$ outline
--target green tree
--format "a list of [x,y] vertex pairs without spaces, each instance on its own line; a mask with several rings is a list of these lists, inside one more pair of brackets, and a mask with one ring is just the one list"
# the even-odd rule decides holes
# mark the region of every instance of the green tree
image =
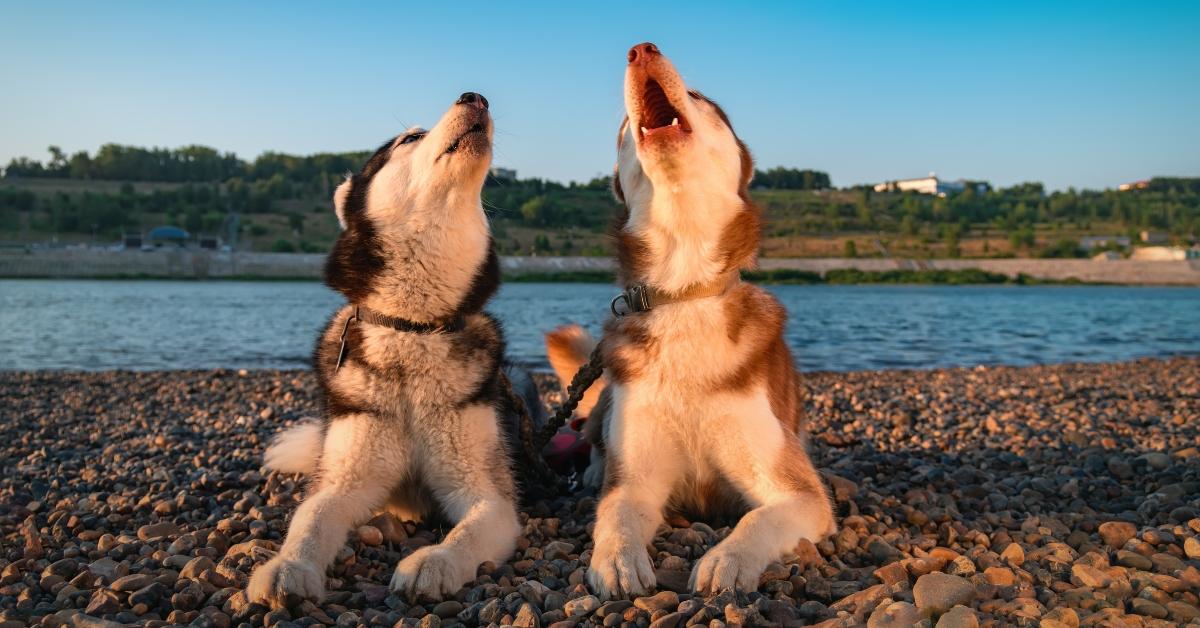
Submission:
[[957,258],[961,257],[961,252],[959,230],[958,225],[952,225],[945,230],[944,241],[946,246],[947,256],[951,258]]
[[184,228],[190,232],[197,233],[203,229],[203,214],[198,207],[192,207],[184,214]]
[[304,228],[305,216],[296,212],[290,212],[287,216],[290,229],[297,233],[302,233]]
[[856,244],[854,240],[848,239],[844,241],[843,248],[843,257],[850,258],[856,258],[858,255]]
[[766,171],[756,170],[751,183],[751,187],[758,188],[808,190],[815,190],[831,188],[829,175],[824,172],[812,170],[803,170],[780,167],[775,167]]
[[48,165],[48,170],[52,171],[52,176],[64,177],[69,174],[69,159],[59,146],[48,146],[48,151],[51,155],[51,159]]
[[554,222],[554,214],[557,208],[556,203],[546,195],[539,195],[530,199],[521,205],[520,212],[524,222],[527,224],[535,226],[547,226]]
[[1082,252],[1079,247],[1078,241],[1064,238],[1059,240],[1043,249],[1039,252],[1038,257],[1045,258],[1073,258],[1080,257]]
[[81,151],[74,154],[71,158],[69,164],[68,171],[70,179],[88,179],[92,178],[92,162],[86,151]]
[[223,223],[225,218],[225,214],[214,211],[204,212],[202,219],[202,232],[209,233],[213,233],[217,231]]
[[874,224],[870,193],[865,189],[859,194],[856,204],[856,214],[857,220],[860,226],[868,229],[873,228]]
[[1035,235],[1032,227],[1027,225],[1010,232],[1009,236],[1010,242],[1014,249],[1027,249],[1032,247],[1035,243]]

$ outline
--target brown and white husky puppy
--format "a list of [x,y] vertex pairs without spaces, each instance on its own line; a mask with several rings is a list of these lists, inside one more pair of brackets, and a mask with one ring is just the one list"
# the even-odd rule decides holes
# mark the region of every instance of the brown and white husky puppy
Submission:
[[316,344],[314,360],[325,403],[325,422],[301,424],[279,435],[265,455],[268,468],[313,474],[313,488],[295,512],[279,554],[253,572],[247,591],[250,600],[279,607],[299,598],[318,599],[324,594],[325,572],[352,528],[383,509],[411,521],[436,512],[455,524],[442,543],[419,549],[398,563],[390,586],[411,596],[442,597],[473,579],[481,562],[505,560],[513,551],[520,530],[516,511],[517,495],[511,463],[511,413],[500,383],[504,343],[498,323],[480,310],[499,286],[499,269],[480,195],[491,158],[493,128],[486,99],[471,92],[463,94],[431,130],[411,129],[383,144],[360,171],[338,186],[333,202],[343,229],[326,263],[325,281],[349,302],[335,313]]
[[[670,62],[652,43],[632,47],[625,78],[626,118],[619,131],[615,192],[628,208],[615,227],[620,278],[626,289],[625,305],[643,298],[650,309],[611,319],[601,341],[606,385],[586,423],[596,453],[588,478],[603,478],[588,579],[593,590],[602,597],[635,596],[655,587],[656,579],[647,547],[668,508],[701,516],[745,512],[731,534],[695,563],[690,584],[699,593],[731,588],[754,591],[766,566],[794,548],[800,539],[818,541],[836,531],[829,497],[805,449],[798,376],[783,337],[786,310],[767,291],[739,281],[739,270],[754,265],[760,237],[761,211],[746,193],[753,169],[750,155],[719,106],[686,86]],[[566,328],[547,335],[548,350],[558,373],[571,373],[586,356],[589,344],[580,329]]]

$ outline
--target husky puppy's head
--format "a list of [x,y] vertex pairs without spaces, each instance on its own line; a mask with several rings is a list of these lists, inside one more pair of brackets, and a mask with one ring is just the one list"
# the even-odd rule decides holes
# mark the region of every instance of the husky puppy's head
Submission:
[[720,274],[754,265],[761,225],[761,211],[749,198],[747,188],[754,171],[752,157],[720,107],[697,91],[689,89],[670,61],[653,43],[643,43],[629,49],[624,92],[626,115],[618,135],[618,159],[614,182],[614,194],[628,206],[628,216],[618,217],[617,246],[625,282],[647,282],[670,292],[715,279]]
[[342,231],[325,265],[326,282],[350,301],[387,314],[420,322],[478,310],[495,289],[499,273],[490,244],[490,234],[481,202],[481,191],[491,160],[493,127],[485,97],[472,92],[463,94],[431,129],[412,128],[384,143],[357,173],[348,177],[334,192],[334,205]]

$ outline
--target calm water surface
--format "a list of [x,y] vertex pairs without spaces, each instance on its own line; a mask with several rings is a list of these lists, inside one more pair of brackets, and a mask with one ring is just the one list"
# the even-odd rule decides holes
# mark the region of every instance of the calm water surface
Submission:
[[[1140,287],[896,286],[779,286],[770,288],[791,311],[786,337],[802,367],[808,370],[844,370],[1124,360],[1139,357],[1200,353],[1200,289]],[[0,369],[142,369],[295,368],[307,366],[315,336],[343,299],[318,283],[244,282],[94,281],[0,280]],[[586,284],[507,284],[488,308],[505,324],[511,357],[544,367],[541,333],[562,323],[579,322],[596,332],[607,315],[612,286]]]

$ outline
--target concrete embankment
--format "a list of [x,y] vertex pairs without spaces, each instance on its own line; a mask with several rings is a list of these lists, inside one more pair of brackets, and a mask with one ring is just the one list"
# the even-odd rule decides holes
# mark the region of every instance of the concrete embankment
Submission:
[[831,270],[840,269],[854,269],[862,271],[925,270],[958,271],[976,269],[1015,278],[1021,275],[1048,281],[1070,281],[1138,285],[1200,285],[1200,260],[1158,261],[1126,260],[1104,261],[1084,259],[944,259],[930,260],[817,258],[760,259],[760,267],[765,270],[784,269],[815,272],[822,275]]
[[[0,251],[0,278],[168,278],[191,279],[225,278],[320,279],[325,256],[321,254],[235,253],[193,250],[113,251],[79,249]],[[1200,260],[1172,261],[1118,261],[1015,259],[951,259],[932,260],[814,258],[767,258],[760,261],[763,270],[786,269],[824,274],[835,269],[854,269],[862,271],[935,270],[956,271],[974,269],[1016,277],[1020,275],[1051,281],[1073,281],[1142,285],[1200,285]],[[509,275],[596,272],[613,271],[613,261],[609,258],[569,257],[504,257],[501,262],[504,272]]]
[[325,254],[235,253],[200,250],[164,249],[152,251],[112,251],[90,249],[26,250],[0,251],[0,277],[46,278],[161,278],[196,279],[249,277],[275,279],[320,279],[325,258]]

